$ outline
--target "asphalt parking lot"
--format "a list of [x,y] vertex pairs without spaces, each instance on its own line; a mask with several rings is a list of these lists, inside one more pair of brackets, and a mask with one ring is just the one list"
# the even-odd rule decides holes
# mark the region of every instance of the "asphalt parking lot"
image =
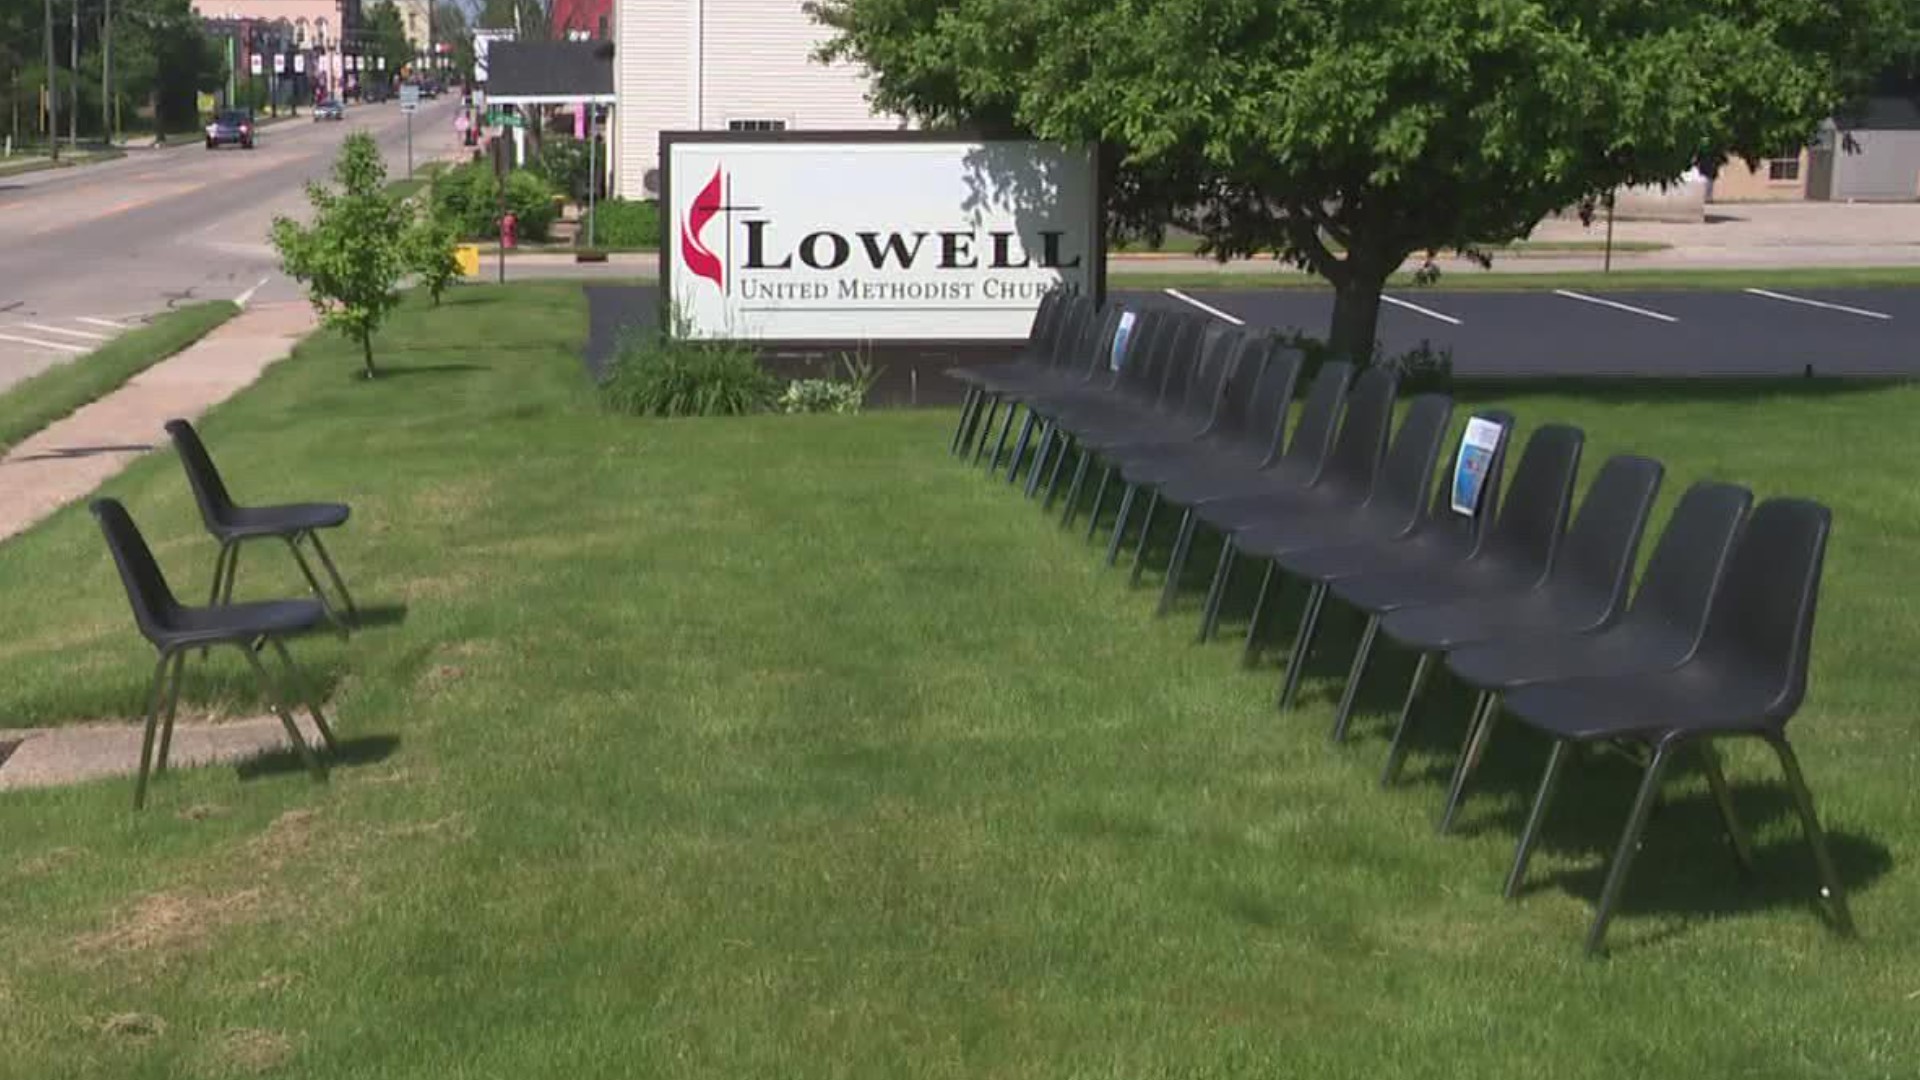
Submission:
[[[1920,289],[1797,290],[1755,288],[1725,291],[1495,291],[1393,290],[1383,306],[1379,334],[1385,351],[1396,354],[1425,342],[1452,350],[1456,374],[1474,376],[1578,376],[1709,377],[1802,376],[1810,366],[1817,376],[1920,376]],[[1323,337],[1330,320],[1334,297],[1326,290],[1170,290],[1114,293],[1128,301],[1205,309],[1225,319],[1263,328],[1298,329]]]

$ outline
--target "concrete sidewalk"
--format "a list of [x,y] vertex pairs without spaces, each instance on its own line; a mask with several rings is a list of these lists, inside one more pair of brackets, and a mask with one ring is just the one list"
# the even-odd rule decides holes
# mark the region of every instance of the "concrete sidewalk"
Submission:
[[167,442],[163,424],[173,418],[193,419],[255,381],[267,366],[289,354],[297,342],[317,325],[311,307],[304,302],[253,306],[185,350],[139,374],[111,394],[84,407],[17,445],[0,462],[0,541],[24,531],[65,505],[86,497],[135,458]]

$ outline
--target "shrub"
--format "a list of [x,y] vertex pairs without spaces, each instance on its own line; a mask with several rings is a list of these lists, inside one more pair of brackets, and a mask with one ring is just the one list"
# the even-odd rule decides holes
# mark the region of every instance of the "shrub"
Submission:
[[530,168],[545,180],[554,191],[566,194],[576,201],[585,201],[590,177],[590,165],[587,144],[582,141],[560,136],[549,135],[545,139],[539,155]]
[[[614,199],[598,202],[591,215],[593,246],[600,249],[657,250],[660,236],[660,222],[657,202],[650,200],[625,200]],[[579,236],[583,245],[588,234],[588,222],[583,220]]]
[[762,411],[770,405],[778,388],[777,380],[761,367],[756,349],[736,343],[678,339],[656,332],[623,341],[601,386],[602,400],[613,410],[632,415],[670,417],[742,415]]
[[408,267],[417,277],[421,286],[427,289],[435,305],[439,306],[444,291],[461,274],[456,249],[457,240],[450,227],[428,215],[420,215],[410,227],[405,242]]
[[[1451,348],[1436,348],[1424,340],[1418,345],[1400,354],[1386,355],[1377,342],[1373,356],[1363,366],[1383,366],[1399,374],[1401,392],[1408,393],[1448,392],[1454,379]],[[1303,383],[1316,375],[1323,364],[1335,357],[1334,351],[1325,341],[1297,329],[1290,329],[1277,335],[1282,344],[1300,351],[1303,357],[1301,376]]]
[[825,378],[795,380],[789,384],[777,403],[781,411],[789,414],[820,413],[855,414],[862,410],[873,385],[877,382],[881,369],[869,356],[842,356],[841,365],[846,377],[841,379]]
[[[498,236],[498,190],[492,169],[486,162],[471,162],[448,170],[433,180],[430,202],[434,217],[464,239],[490,239]],[[524,169],[509,174],[505,191],[507,209],[515,215],[522,240],[545,241],[557,212],[552,200],[552,189],[544,179]]]

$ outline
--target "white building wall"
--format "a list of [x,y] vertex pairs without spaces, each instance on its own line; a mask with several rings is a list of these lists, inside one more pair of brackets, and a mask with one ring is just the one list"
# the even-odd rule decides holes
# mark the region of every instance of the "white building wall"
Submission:
[[804,13],[802,0],[618,0],[615,56],[618,129],[617,195],[626,199],[657,196],[658,138],[662,130],[725,130],[734,121],[780,121],[793,130],[897,129],[906,126],[899,117],[874,115],[866,100],[867,77],[852,64],[821,65],[811,58],[827,32]]

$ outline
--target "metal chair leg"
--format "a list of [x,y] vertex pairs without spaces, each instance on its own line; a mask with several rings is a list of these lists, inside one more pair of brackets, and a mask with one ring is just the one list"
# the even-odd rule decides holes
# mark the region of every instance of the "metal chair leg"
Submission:
[[[1000,399],[996,396],[989,401],[983,423],[978,430],[978,438],[974,445],[974,452],[970,463],[977,466],[984,455],[987,443],[990,441],[993,424],[1001,403]],[[1010,412],[1013,406],[1009,404]]]
[[173,658],[163,652],[158,660],[149,685],[139,768],[137,776],[133,807],[136,812],[143,809],[149,780],[161,700],[164,689],[163,679]]
[[992,452],[986,463],[986,469],[990,472],[996,468],[1006,450],[1016,413],[1020,411],[1018,403],[1008,402],[999,435]]
[[1142,574],[1146,552],[1149,544],[1153,524],[1159,503],[1159,493],[1157,489],[1151,492],[1144,512],[1128,587],[1138,587]]
[[1316,584],[1310,594],[1307,609],[1303,616],[1302,624],[1288,662],[1278,701],[1279,711],[1286,712],[1292,707],[1311,647],[1329,587],[1324,584]]
[[998,395],[982,390],[979,397],[975,402],[971,413],[967,419],[967,427],[960,444],[959,457],[966,461],[972,454],[977,461],[978,441],[982,426],[981,422],[989,404],[998,401]]
[[1031,443],[1032,436],[1039,423],[1039,418],[1030,408],[1026,413],[1007,473],[1006,481],[1010,484],[1014,483],[1018,475],[1020,466]]
[[175,655],[168,683],[166,708],[160,731],[159,745],[154,767],[155,775],[164,773],[168,767],[171,741],[184,675],[185,653]]
[[337,741],[319,706],[317,696],[313,694],[283,641],[274,637],[271,642],[286,672],[287,684],[305,703],[319,733],[329,752],[337,752]]
[[1334,743],[1343,743],[1346,737],[1352,709],[1378,634],[1381,620],[1377,614],[1369,614],[1347,681],[1338,704],[1330,737]]
[[1066,493],[1060,524],[1062,528],[1071,526],[1091,462],[1091,455],[1081,447],[1069,487]]
[[1609,869],[1596,914],[1586,939],[1585,948],[1588,955],[1598,955],[1602,950],[1607,929],[1613,916],[1641,841],[1647,819],[1658,794],[1670,756],[1670,743],[1663,742],[1657,747],[1643,777],[1643,781]]
[[229,540],[221,544],[216,557],[215,571],[209,595],[208,606],[215,606],[219,601],[227,573],[228,559],[238,546]]
[[359,617],[356,605],[342,577],[317,533],[310,532],[306,534],[344,605],[350,620],[357,622]]
[[228,569],[218,604],[223,605],[231,604],[237,576],[237,566],[243,544],[236,539],[231,545],[231,552],[228,558]]
[[316,782],[327,779],[327,767],[314,753],[285,704],[277,687],[260,661],[253,648],[243,644],[241,649],[255,673],[263,692],[267,695],[270,707],[282,723],[299,756]]
[[1449,832],[1461,806],[1468,781],[1477,767],[1486,743],[1496,722],[1499,711],[1499,695],[1484,690],[1479,696],[1468,730],[1467,737],[1453,773],[1442,815],[1436,827],[1437,832],[1444,835]]
[[1410,730],[1413,707],[1429,676],[1435,654],[1423,652],[1420,656],[1392,737],[1387,757],[1378,783],[1384,789],[1397,780],[1407,752],[1407,736]]
[[1096,489],[1095,498],[1091,512],[1085,538],[1091,540],[1100,522],[1100,512],[1103,507],[1106,491],[1112,478],[1112,470],[1110,466],[1103,467],[1100,483]]
[[1824,831],[1819,824],[1810,790],[1807,786],[1796,755],[1784,737],[1776,736],[1768,740],[1780,761],[1794,797],[1795,806],[1814,856],[1836,927],[1843,935],[1852,936],[1856,933],[1842,882],[1831,859]]
[[1124,490],[1114,526],[1110,535],[1105,558],[1107,566],[1111,567],[1116,564],[1119,550],[1123,543],[1134,503],[1138,492],[1138,486],[1127,484]]
[[322,607],[327,617],[344,636],[346,631],[346,624],[334,607],[332,601],[326,594],[294,538],[287,538],[286,543],[293,554],[314,595]]
[[1222,548],[1203,608],[1202,619],[1197,638],[1197,643],[1204,643],[1212,640],[1216,633],[1226,590],[1228,586],[1236,557],[1235,550],[1230,540],[1223,541]]
[[1697,744],[1710,790],[1728,833],[1737,863],[1743,874],[1751,876],[1754,871],[1751,842],[1735,811],[1718,752],[1710,739],[1702,738]]
[[1244,636],[1242,658],[1242,667],[1252,667],[1257,659],[1259,635],[1270,596],[1275,588],[1278,571],[1277,564],[1269,561],[1264,572]]
[[1156,610],[1156,617],[1164,617],[1170,610],[1177,593],[1189,552],[1192,539],[1197,526],[1197,520],[1192,509],[1188,508],[1184,513],[1166,569],[1161,597]]
[[1027,478],[1023,493],[1026,498],[1031,499],[1037,494],[1043,470],[1054,448],[1057,432],[1054,422],[1049,420],[1042,426],[1036,456]]
[[1059,445],[1052,467],[1049,471],[1043,501],[1043,510],[1050,510],[1055,500],[1060,479],[1068,456],[1072,449],[1070,439],[1055,428],[1054,436]]
[[1525,827],[1516,847],[1514,858],[1504,886],[1504,896],[1509,900],[1517,898],[1524,881],[1531,856],[1536,845],[1551,802],[1555,794],[1565,764],[1576,744],[1563,740],[1555,740]]
[[980,388],[970,385],[965,392],[956,421],[955,429],[950,441],[949,451],[951,456],[959,453],[962,439],[971,412],[981,395]]

